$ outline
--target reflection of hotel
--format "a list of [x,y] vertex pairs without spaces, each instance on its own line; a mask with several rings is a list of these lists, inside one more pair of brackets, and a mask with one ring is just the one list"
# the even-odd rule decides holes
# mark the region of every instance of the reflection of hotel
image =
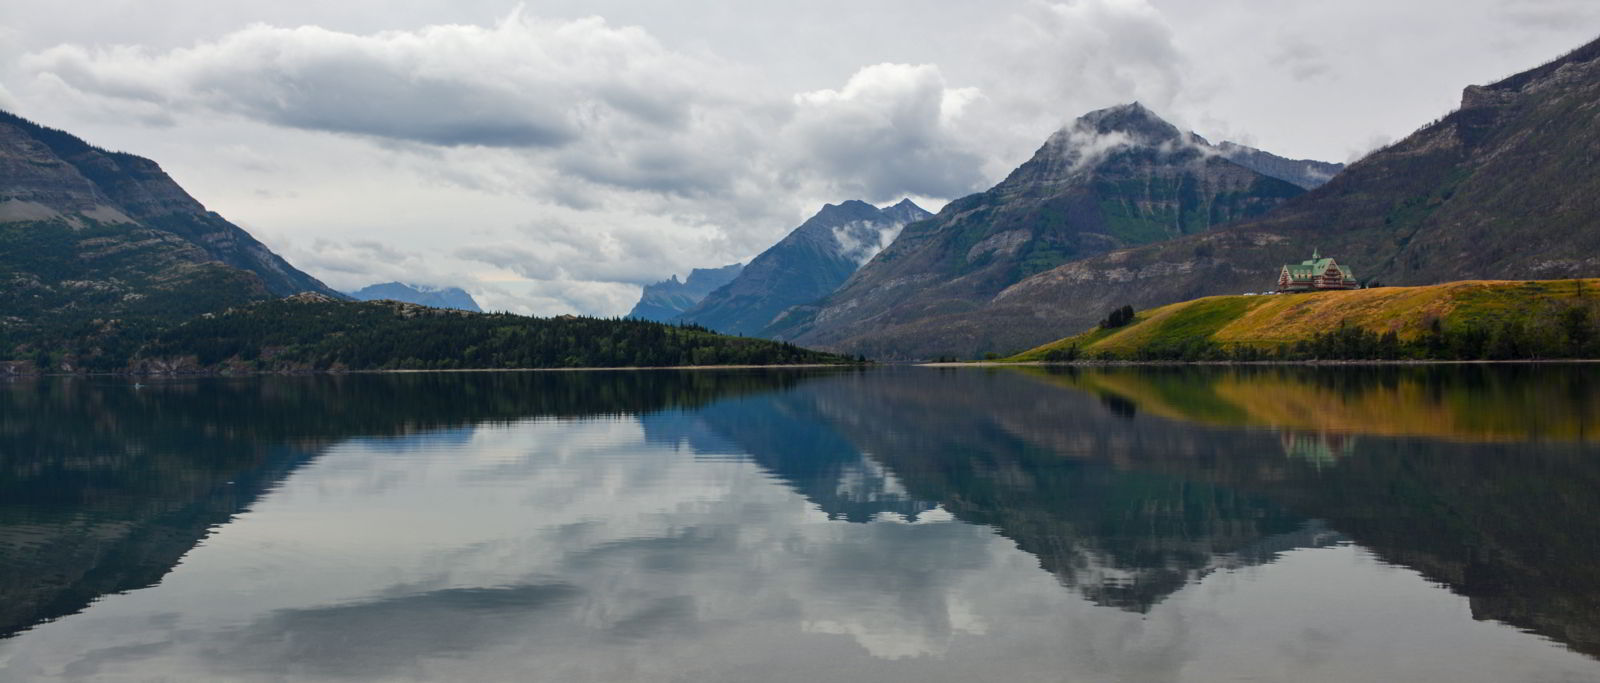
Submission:
[[1354,454],[1356,439],[1353,435],[1335,432],[1299,433],[1284,430],[1279,436],[1287,457],[1308,462],[1319,468],[1335,466],[1339,460]]

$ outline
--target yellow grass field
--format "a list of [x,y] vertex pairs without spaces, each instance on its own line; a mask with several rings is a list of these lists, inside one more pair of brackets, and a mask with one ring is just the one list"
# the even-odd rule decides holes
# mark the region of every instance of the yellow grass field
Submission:
[[1217,296],[1176,303],[1137,313],[1133,323],[1115,330],[1096,329],[1034,348],[1008,360],[1022,361],[1043,360],[1048,351],[1075,346],[1086,356],[1105,354],[1124,357],[1148,345],[1200,338],[1227,348],[1241,346],[1271,348],[1305,340],[1343,325],[1360,327],[1381,334],[1393,331],[1405,342],[1420,337],[1434,318],[1449,326],[1468,320],[1490,323],[1543,308],[1585,302],[1600,304],[1600,279],[1581,280],[1521,281],[1474,280],[1415,287],[1396,287],[1297,294],[1246,296]]

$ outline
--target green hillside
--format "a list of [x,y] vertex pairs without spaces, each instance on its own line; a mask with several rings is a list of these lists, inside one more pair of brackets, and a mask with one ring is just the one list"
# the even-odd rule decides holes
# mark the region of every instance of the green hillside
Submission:
[[1100,327],[1026,351],[1007,361],[1131,360],[1492,359],[1600,358],[1600,279],[1536,281],[1466,281],[1419,287],[1395,287],[1285,295],[1207,297],[1138,312],[1131,323],[1118,327]]

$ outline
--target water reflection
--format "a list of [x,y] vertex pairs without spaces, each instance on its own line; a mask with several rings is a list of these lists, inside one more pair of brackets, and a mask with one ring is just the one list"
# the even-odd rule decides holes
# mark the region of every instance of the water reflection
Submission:
[[501,423],[536,416],[569,417],[630,414],[695,405],[747,392],[777,390],[800,379],[791,373],[500,373],[471,376],[428,374],[340,376],[240,380],[210,379],[168,381],[136,386],[124,381],[87,379],[12,380],[0,386],[0,596],[0,635],[7,635],[36,622],[77,611],[98,596],[153,585],[214,526],[232,518],[300,466],[340,440],[361,436],[411,437],[395,444],[426,442],[459,427]]
[[[1600,655],[1600,516],[1593,514],[1600,466],[1589,443],[1591,368],[1408,371],[1118,371],[1069,373],[961,371],[461,374],[189,381],[136,389],[113,382],[48,381],[0,386],[0,607],[8,633],[55,618],[0,644],[0,678],[77,678],[697,680],[1111,679],[1578,680],[1600,673],[1596,663],[1522,632],[1531,631],[1590,655]],[[1419,402],[1402,418],[1362,406]]]
[[1099,395],[1109,408],[1126,416],[1139,409],[1159,416],[1218,426],[1261,426],[1302,433],[1347,433],[1392,436],[1421,436],[1463,441],[1593,441],[1600,437],[1593,428],[1600,423],[1600,376],[1588,365],[1458,365],[1318,367],[1280,366],[1226,368],[1204,367],[1131,367],[1085,370],[1074,368],[1021,368],[1017,370],[1045,381]]

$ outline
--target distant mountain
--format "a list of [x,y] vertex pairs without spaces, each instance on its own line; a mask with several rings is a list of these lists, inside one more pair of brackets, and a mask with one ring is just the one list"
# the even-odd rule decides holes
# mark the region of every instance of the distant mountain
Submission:
[[1262,174],[1289,182],[1308,190],[1317,188],[1329,181],[1344,168],[1345,164],[1303,159],[1288,159],[1254,148],[1225,141],[1216,146],[1225,158]]
[[626,317],[661,322],[671,322],[703,300],[709,293],[733,280],[743,269],[743,264],[736,264],[710,269],[693,269],[686,280],[679,281],[675,273],[669,279],[645,286],[640,300]]
[[[104,353],[115,355],[129,350],[111,348],[129,343],[155,326],[254,301],[307,291],[343,297],[316,279],[296,269],[243,230],[202,207],[149,159],[93,147],[75,136],[0,111],[0,358],[22,354],[72,365]],[[63,345],[67,337],[85,341],[82,349]]]
[[984,306],[938,321],[950,349],[1016,351],[1088,328],[1111,308],[1127,305],[1144,308],[1210,295],[1263,291],[1272,286],[1281,264],[1299,262],[1315,249],[1353,268],[1359,279],[1397,285],[1419,285],[1471,279],[1553,279],[1600,276],[1600,128],[1593,113],[1600,108],[1600,40],[1545,65],[1486,86],[1467,86],[1459,109],[1351,165],[1326,184],[1264,217],[1222,230],[1074,262],[1032,276],[1003,291]]
[[726,333],[761,337],[789,307],[811,303],[831,293],[894,239],[905,225],[932,216],[907,198],[894,205],[881,208],[854,199],[838,205],[829,204],[771,248],[754,258],[737,278],[707,295],[698,305],[684,313],[680,319]]
[[468,292],[456,287],[432,287],[420,285],[410,285],[398,282],[390,282],[371,285],[349,294],[351,298],[359,301],[392,300],[439,308],[455,309],[476,312],[482,310]]
[[[992,189],[951,202],[935,218],[912,225],[837,291],[816,306],[791,312],[787,329],[773,330],[779,338],[883,358],[922,357],[952,351],[967,352],[971,345],[946,345],[937,320],[977,309],[1001,291],[1023,279],[1065,263],[1123,248],[1203,232],[1228,222],[1257,216],[1304,192],[1301,187],[1235,163],[1197,135],[1181,131],[1136,102],[1090,113],[1052,135],[1033,157]],[[1057,301],[1055,305],[1072,307],[1073,301]]]

